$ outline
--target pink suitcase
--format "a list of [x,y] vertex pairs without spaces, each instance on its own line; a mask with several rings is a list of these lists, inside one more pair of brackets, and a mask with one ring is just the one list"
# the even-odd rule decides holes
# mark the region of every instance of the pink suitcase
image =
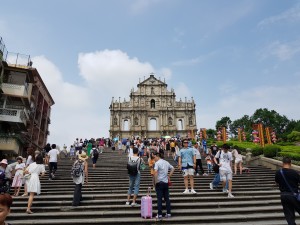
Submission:
[[142,197],[141,202],[141,217],[146,219],[147,218],[152,218],[152,200],[151,193],[151,189],[149,186],[148,190],[147,195]]

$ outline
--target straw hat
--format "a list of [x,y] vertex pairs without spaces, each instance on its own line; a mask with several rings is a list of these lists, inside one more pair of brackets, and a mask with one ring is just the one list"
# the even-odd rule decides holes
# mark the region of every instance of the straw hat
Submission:
[[82,153],[78,155],[78,159],[84,161],[87,159],[88,159],[88,157],[86,153],[87,152],[82,151]]
[[15,159],[19,160],[19,159],[23,161],[23,157],[21,156],[19,156]]

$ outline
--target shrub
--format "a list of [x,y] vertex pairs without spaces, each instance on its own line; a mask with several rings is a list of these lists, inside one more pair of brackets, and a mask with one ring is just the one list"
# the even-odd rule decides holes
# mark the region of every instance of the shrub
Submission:
[[300,154],[289,152],[281,152],[280,151],[279,156],[284,157],[289,157],[293,160],[300,161]]
[[288,142],[289,141],[293,142],[296,141],[300,141],[300,132],[296,131],[292,131],[291,133],[287,135]]
[[275,145],[267,145],[267,147],[266,145],[264,149],[263,147],[263,153],[265,157],[272,158],[277,156],[277,155],[281,150],[281,148],[279,146]]
[[258,156],[263,154],[263,148],[258,146],[256,148],[255,146],[252,150],[252,156]]

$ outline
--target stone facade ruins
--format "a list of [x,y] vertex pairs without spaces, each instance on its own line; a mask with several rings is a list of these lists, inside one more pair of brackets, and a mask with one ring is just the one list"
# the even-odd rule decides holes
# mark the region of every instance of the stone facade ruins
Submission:
[[110,108],[110,138],[131,138],[132,136],[144,138],[158,138],[162,136],[177,136],[184,137],[188,136],[192,137],[197,132],[195,109],[195,103],[193,99],[187,101],[187,97],[183,102],[182,100],[176,101],[176,96],[174,90],[169,91],[167,88],[167,84],[151,74],[150,77],[141,82],[137,86],[138,88],[135,92],[133,88],[130,93],[130,100],[121,102],[120,98],[116,101],[113,96]]

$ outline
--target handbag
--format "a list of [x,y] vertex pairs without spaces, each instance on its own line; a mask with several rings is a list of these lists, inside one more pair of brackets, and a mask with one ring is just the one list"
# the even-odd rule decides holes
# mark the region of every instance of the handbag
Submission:
[[25,174],[24,177],[25,180],[29,180],[31,178],[31,174]]
[[282,169],[280,169],[280,172],[286,184],[297,200],[298,201],[300,201],[300,193],[299,192],[297,193],[294,192],[289,184],[286,179]]
[[141,163],[140,165],[140,169],[143,170],[145,170],[147,167],[145,163]]

